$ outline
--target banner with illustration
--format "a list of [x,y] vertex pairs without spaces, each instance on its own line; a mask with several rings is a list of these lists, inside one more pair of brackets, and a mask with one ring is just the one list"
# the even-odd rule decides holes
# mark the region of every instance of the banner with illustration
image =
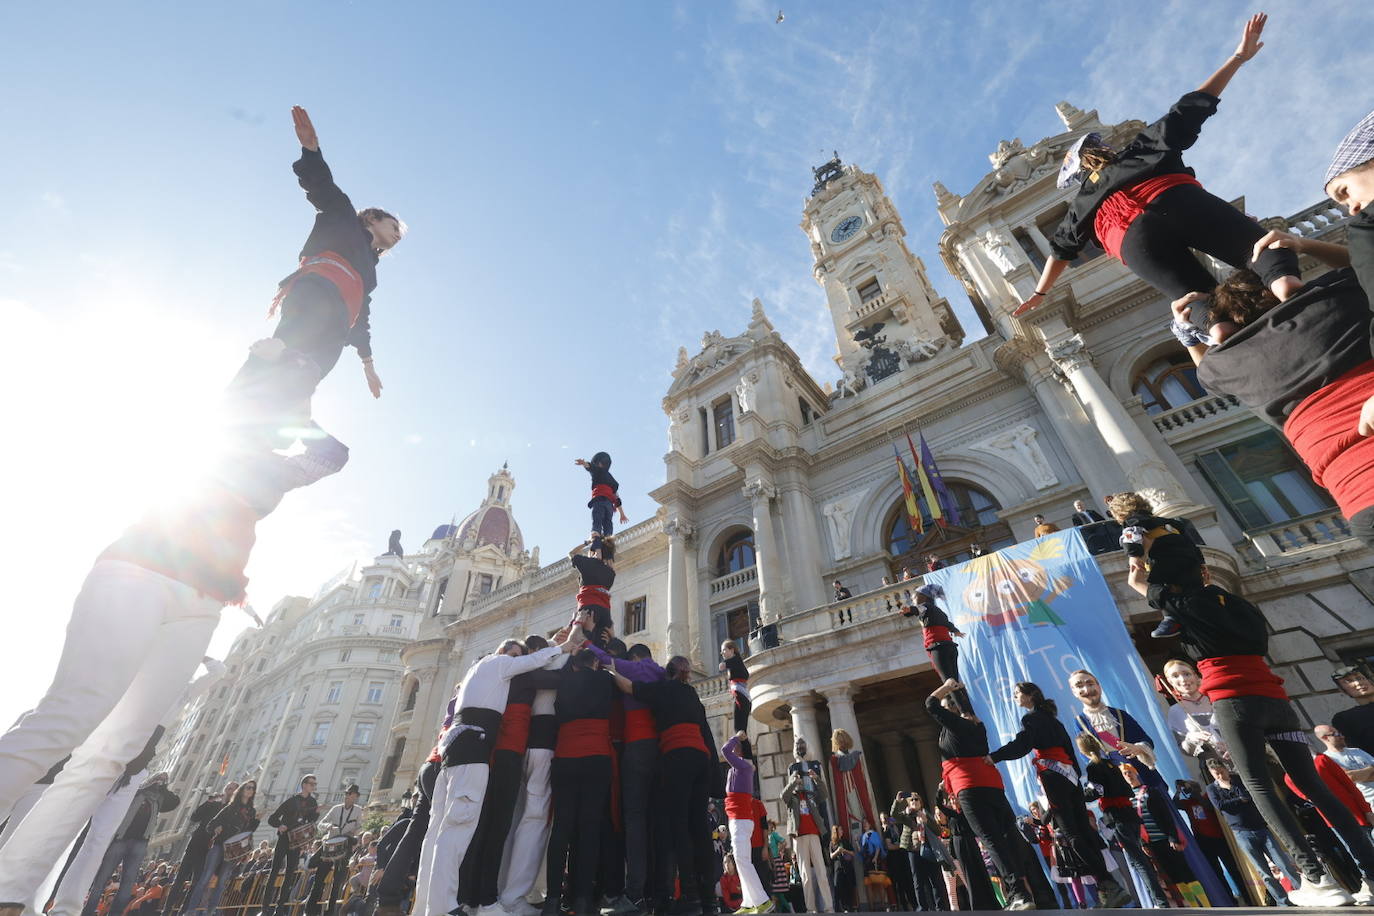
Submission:
[[[1133,644],[1103,575],[1076,528],[1045,536],[924,575],[925,581],[944,587],[946,610],[965,637],[958,640],[960,674],[995,749],[1018,732],[1023,711],[1011,698],[1015,683],[1033,681],[1057,704],[1061,721],[1072,736],[1079,731],[1074,719],[1083,709],[1067,685],[1070,672],[1086,668],[1099,679],[1106,704],[1132,714],[1154,742],[1160,773],[1171,787],[1174,780],[1191,776],[1168,728],[1151,679]],[[1015,805],[1023,812],[1040,791],[1028,758],[1000,764]]]

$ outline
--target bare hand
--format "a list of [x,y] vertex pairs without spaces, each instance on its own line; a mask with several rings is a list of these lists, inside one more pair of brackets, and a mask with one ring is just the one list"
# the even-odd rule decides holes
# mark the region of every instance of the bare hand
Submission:
[[1374,435],[1374,397],[1370,397],[1364,404],[1361,411],[1357,431],[1360,435],[1365,436]]
[[748,737],[746,731],[741,729],[736,733],[735,737],[741,741],[747,741]]
[[955,678],[947,678],[943,684],[944,688],[949,691],[954,691],[960,689],[961,685]]
[[305,109],[299,106],[292,106],[292,117],[297,137],[302,147],[308,150],[315,151],[319,149],[318,137],[308,114]]
[[589,463],[586,459],[579,458],[574,460],[575,465],[583,467],[587,467]]
[[374,398],[380,398],[383,386],[379,376],[376,371],[372,363],[363,363],[364,372],[368,387]]
[[718,666],[718,670],[722,672],[726,671],[727,667],[725,663],[721,662]]
[[1256,242],[1253,248],[1251,261],[1258,260],[1264,250],[1291,249],[1297,253],[1302,253],[1304,246],[1303,239],[1286,231],[1278,230],[1270,230]]
[[1209,298],[1208,294],[1200,292],[1193,291],[1171,302],[1170,308],[1176,319],[1183,323],[1190,323],[1191,304],[1200,300],[1205,300]]
[[1251,17],[1245,25],[1242,38],[1235,52],[1235,56],[1244,61],[1250,61],[1265,44],[1259,39],[1267,20],[1267,13],[1258,13]]
[[622,523],[628,523],[628,517],[622,508],[619,512],[619,521]]

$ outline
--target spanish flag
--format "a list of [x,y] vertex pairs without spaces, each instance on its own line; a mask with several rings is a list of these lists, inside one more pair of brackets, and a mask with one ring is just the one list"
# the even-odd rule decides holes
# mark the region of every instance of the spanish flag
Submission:
[[895,444],[893,444],[894,456],[898,469],[903,491],[905,505],[911,530],[916,534],[922,534],[924,530],[922,516],[910,477]]
[[930,511],[933,519],[941,527],[946,527],[947,522],[942,511],[941,504],[935,494],[923,463],[908,433],[907,440],[917,472],[926,504]]

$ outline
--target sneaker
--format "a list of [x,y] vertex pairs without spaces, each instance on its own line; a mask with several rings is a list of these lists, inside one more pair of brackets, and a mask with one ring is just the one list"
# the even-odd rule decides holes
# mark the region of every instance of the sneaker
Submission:
[[1098,882],[1098,891],[1102,908],[1121,908],[1134,901],[1132,895],[1123,887],[1113,879],[1108,878]]
[[1363,906],[1374,905],[1374,887],[1371,887],[1371,882],[1367,879],[1362,882],[1357,892],[1353,895],[1355,903]]
[[522,898],[514,904],[505,908],[506,912],[514,916],[540,916],[542,911],[527,900]]
[[1023,893],[1017,892],[1011,894],[1008,898],[1004,910],[1030,910],[1036,908],[1034,902],[1028,898]]
[[475,911],[475,916],[508,916],[507,911],[498,903],[493,903],[480,906]]
[[1288,893],[1289,900],[1293,905],[1303,907],[1325,907],[1349,905],[1354,904],[1354,898],[1328,875],[1324,873],[1320,880],[1313,881],[1304,877],[1299,886]]
[[1152,638],[1160,639],[1178,637],[1183,627],[1174,619],[1166,616],[1155,629],[1150,634]]
[[600,908],[601,916],[633,916],[640,913],[640,908],[623,895],[605,900],[605,905]]

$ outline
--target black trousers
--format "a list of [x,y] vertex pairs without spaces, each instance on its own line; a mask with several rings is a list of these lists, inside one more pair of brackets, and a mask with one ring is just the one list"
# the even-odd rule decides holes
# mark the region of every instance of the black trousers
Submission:
[[1147,890],[1151,898],[1147,903],[1154,908],[1166,908],[1168,903],[1152,861],[1144,851],[1141,836],[1142,820],[1133,808],[1109,808],[1105,818],[1130,865],[1147,884]]
[[427,761],[421,768],[417,782],[418,794],[410,821],[401,839],[384,867],[377,886],[378,899],[381,904],[399,904],[409,896],[417,873],[423,840],[429,826],[433,787],[440,769],[440,764]]
[[886,865],[888,874],[893,883],[893,887],[897,902],[898,912],[913,912],[918,906],[918,900],[911,869],[910,860],[904,849],[887,850]]
[[1245,875],[1238,865],[1224,837],[1204,836],[1195,832],[1194,837],[1202,854],[1216,873],[1223,884],[1225,883],[1225,873],[1228,872],[1243,898],[1246,887]]
[[661,776],[656,799],[665,839],[677,868],[683,900],[698,900],[711,894],[714,886],[714,855],[707,811],[710,759],[704,752],[691,748],[678,748],[661,755]]
[[[937,674],[942,680],[953,679],[959,681],[958,654],[957,645],[951,641],[935,643],[927,650]],[[972,711],[972,705],[967,691],[962,688],[954,693],[955,700],[963,710]]]
[[459,901],[468,906],[482,906],[496,904],[499,893],[498,881],[506,840],[509,834],[515,807],[521,788],[523,776],[523,753],[502,749],[493,752],[488,783],[476,829],[459,871]]
[[350,328],[347,306],[337,288],[329,281],[319,277],[307,275],[296,281],[291,291],[281,304],[279,322],[273,336],[292,348],[309,356],[318,366],[321,379],[328,375],[337,362],[347,341]]
[[590,505],[592,517],[592,531],[603,536],[611,536],[613,532],[614,504],[611,500],[605,497],[596,497],[591,500]]
[[1056,827],[1063,833],[1066,842],[1076,854],[1086,864],[1100,886],[1112,882],[1098,843],[1098,836],[1090,822],[1084,801],[1081,786],[1054,771],[1040,770],[1039,775],[1041,784],[1050,806],[1050,815]]
[[1135,274],[1173,300],[1193,291],[1210,293],[1218,282],[1189,249],[1197,249],[1236,268],[1249,267],[1259,274],[1266,286],[1282,276],[1299,276],[1297,256],[1289,249],[1265,250],[1255,262],[1250,261],[1254,243],[1266,232],[1258,223],[1223,200],[1196,185],[1180,185],[1163,192],[1132,222],[1121,243],[1121,255],[1124,262]]
[[[299,865],[300,851],[290,847],[287,834],[279,833],[277,839],[268,879],[264,887],[263,906],[288,906],[291,902],[289,898],[291,888],[295,881]],[[280,889],[274,894],[273,882],[278,874],[284,875]]]
[[180,909],[184,896],[195,884],[204,865],[208,844],[193,842],[189,842],[173,879],[167,886],[167,891],[161,912],[167,916]]
[[591,899],[597,874],[601,842],[600,834],[610,789],[611,761],[607,755],[572,758],[554,758],[551,769],[551,786],[553,794],[553,819],[548,848],[546,877],[548,900],[558,901],[562,896],[564,887],[564,870],[568,868],[568,889],[573,903]]
[[975,835],[966,831],[953,836],[951,842],[952,852],[961,869],[963,881],[968,895],[968,909],[979,911],[998,910],[1000,906],[992,887],[991,880]]
[[[340,898],[343,887],[348,876],[348,855],[338,860],[328,860],[321,858],[314,867],[313,879],[304,910],[306,916],[318,916],[323,905],[323,911],[330,911]],[[320,900],[327,882],[329,886],[328,896]],[[353,851],[350,845],[350,856]]]
[[731,691],[734,703],[733,710],[733,727],[735,732],[746,731],[752,709],[752,702],[749,697],[732,689]]
[[621,803],[626,859],[625,893],[633,902],[666,895],[666,888],[649,881],[654,848],[651,801],[659,775],[659,753],[657,740],[651,738],[629,742],[623,747],[620,770],[622,796]]
[[[992,787],[971,787],[959,791],[956,799],[973,832],[987,846],[994,868],[1008,883],[1018,886],[1025,875],[1011,839],[1020,833],[1004,790]],[[975,905],[975,909],[983,908]]]
[[918,850],[909,850],[909,860],[919,906],[922,911],[949,910],[950,906],[941,867],[938,863],[921,856]]
[[1298,789],[1318,808],[1351,851],[1364,878],[1374,880],[1374,848],[1368,830],[1359,826],[1350,810],[1331,791],[1317,773],[1303,727],[1290,701],[1269,697],[1251,696],[1220,699],[1214,702],[1214,724],[1227,743],[1241,780],[1276,839],[1291,853],[1306,878],[1316,879],[1326,871],[1270,776],[1266,761],[1266,745],[1271,748]]

